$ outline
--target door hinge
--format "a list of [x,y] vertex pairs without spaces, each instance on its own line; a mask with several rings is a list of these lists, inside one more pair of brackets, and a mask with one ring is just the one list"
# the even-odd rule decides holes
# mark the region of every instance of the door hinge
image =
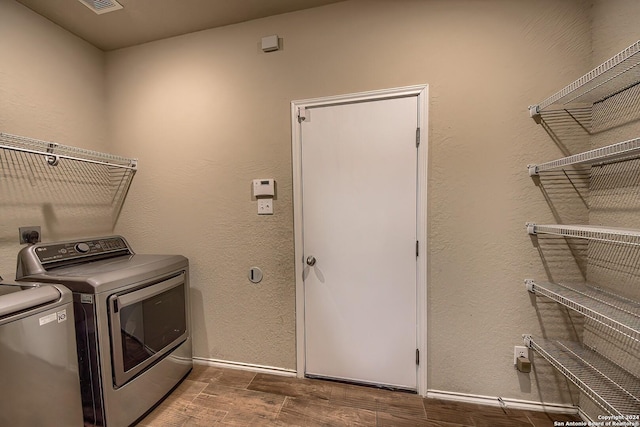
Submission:
[[419,147],[420,143],[420,137],[421,131],[419,127],[416,130],[416,147]]
[[419,349],[416,349],[416,365],[419,365],[420,360],[419,357]]
[[416,257],[419,257],[419,241],[416,241]]
[[306,120],[306,109],[303,107],[299,107],[298,110],[298,122],[301,123]]

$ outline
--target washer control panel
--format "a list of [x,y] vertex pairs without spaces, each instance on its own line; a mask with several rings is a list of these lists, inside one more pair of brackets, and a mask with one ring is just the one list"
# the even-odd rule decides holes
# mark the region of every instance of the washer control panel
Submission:
[[101,255],[106,255],[112,253],[118,253],[119,256],[123,253],[132,254],[129,247],[122,237],[116,237],[102,238],[77,242],[68,242],[48,244],[39,244],[35,249],[35,253],[42,264],[61,261],[65,261],[88,256]]

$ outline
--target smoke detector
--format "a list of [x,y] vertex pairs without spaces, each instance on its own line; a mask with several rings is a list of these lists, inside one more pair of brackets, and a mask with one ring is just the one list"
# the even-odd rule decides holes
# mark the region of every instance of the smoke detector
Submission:
[[101,14],[118,10],[124,7],[115,0],[78,0],[83,4],[97,14]]

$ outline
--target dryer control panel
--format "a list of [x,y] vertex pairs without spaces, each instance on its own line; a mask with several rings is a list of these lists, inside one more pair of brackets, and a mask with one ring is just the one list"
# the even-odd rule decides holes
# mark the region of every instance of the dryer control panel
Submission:
[[42,265],[63,261],[67,261],[82,258],[98,256],[101,258],[111,255],[133,254],[123,237],[115,236],[114,237],[102,238],[90,240],[65,242],[49,244],[39,244],[35,245],[35,253]]

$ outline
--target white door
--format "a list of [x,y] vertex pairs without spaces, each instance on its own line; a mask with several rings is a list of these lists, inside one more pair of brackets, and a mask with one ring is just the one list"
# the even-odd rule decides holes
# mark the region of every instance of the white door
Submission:
[[304,266],[305,354],[305,374],[416,390],[417,316],[416,312],[417,270],[417,164],[416,132],[418,125],[418,96],[404,97],[308,108],[306,112],[307,118],[301,124],[302,225]]

